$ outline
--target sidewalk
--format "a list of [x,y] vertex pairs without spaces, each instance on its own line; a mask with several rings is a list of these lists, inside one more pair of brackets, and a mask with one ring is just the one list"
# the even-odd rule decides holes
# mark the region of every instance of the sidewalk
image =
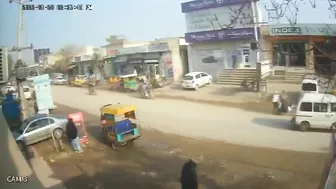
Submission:
[[2,174],[2,178],[5,179],[9,176],[28,176],[28,183],[9,183],[5,181],[1,182],[4,185],[1,188],[11,189],[32,188],[40,189],[45,188],[51,189],[51,187],[54,189],[64,189],[61,181],[49,178],[52,174],[52,173],[49,167],[42,157],[39,157],[35,150],[32,147],[35,156],[27,161],[19,149],[5,120],[3,116],[2,111],[0,111],[0,115],[1,131],[0,129],[1,137],[1,146]]
[[255,92],[245,91],[239,86],[226,86],[222,85],[214,84],[200,88],[198,91],[182,89],[181,85],[179,83],[175,83],[167,87],[156,89],[155,88],[156,96],[161,97],[180,99],[193,101],[214,102],[219,102],[240,103],[258,101],[267,98],[267,94],[264,92]]

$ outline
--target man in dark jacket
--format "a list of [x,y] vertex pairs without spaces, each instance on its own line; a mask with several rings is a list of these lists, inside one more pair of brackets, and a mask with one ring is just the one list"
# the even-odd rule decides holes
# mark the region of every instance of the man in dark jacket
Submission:
[[184,164],[182,169],[180,181],[181,185],[182,185],[182,189],[198,189],[198,181],[197,177],[196,168],[197,164],[193,161],[190,159],[189,161]]
[[72,119],[70,118],[69,118],[67,123],[66,128],[67,135],[75,152],[78,153],[82,153],[83,151],[81,147],[80,142],[78,135],[78,131],[76,126]]

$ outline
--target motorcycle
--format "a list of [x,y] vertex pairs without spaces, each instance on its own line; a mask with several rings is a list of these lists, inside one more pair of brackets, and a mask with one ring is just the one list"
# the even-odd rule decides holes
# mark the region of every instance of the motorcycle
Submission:
[[154,93],[151,85],[144,84],[140,89],[140,94],[143,98],[148,99],[154,99]]
[[93,84],[89,84],[88,87],[89,95],[96,95],[96,91]]

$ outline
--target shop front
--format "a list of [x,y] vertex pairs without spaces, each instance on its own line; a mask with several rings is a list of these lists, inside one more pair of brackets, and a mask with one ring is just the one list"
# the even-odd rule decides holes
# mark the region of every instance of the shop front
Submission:
[[318,24],[297,24],[293,26],[286,24],[269,25],[269,35],[264,37],[268,47],[272,52],[270,59],[272,59],[274,70],[307,70],[318,71],[320,67],[330,67],[332,60],[327,56],[333,53],[332,48],[327,48],[332,46],[332,44],[336,45],[334,42],[335,37],[336,25]]
[[[238,1],[222,1],[210,0],[206,2],[198,0],[182,3],[182,12],[185,13],[186,20],[187,32],[185,35],[186,42],[189,43],[188,49],[189,71],[201,71],[209,73],[216,80],[219,73],[222,69],[256,69],[256,62],[261,58],[257,56],[261,54],[251,50],[250,45],[251,43],[256,41],[258,30],[251,22],[254,13],[253,9],[257,10],[251,1],[244,0]],[[241,12],[235,20],[232,20],[232,16],[238,11]],[[194,6],[196,3],[198,6]]]

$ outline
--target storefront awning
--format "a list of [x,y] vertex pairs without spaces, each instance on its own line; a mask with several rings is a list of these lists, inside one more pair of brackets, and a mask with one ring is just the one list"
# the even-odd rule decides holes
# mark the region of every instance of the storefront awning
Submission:
[[158,63],[159,61],[159,59],[152,59],[148,60],[144,60],[144,63]]

